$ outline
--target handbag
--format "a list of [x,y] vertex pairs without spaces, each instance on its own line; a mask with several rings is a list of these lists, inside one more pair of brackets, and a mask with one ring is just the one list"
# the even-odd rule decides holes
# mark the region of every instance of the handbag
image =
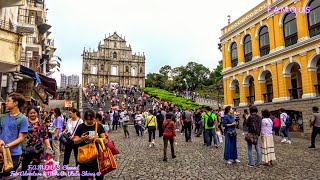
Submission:
[[99,153],[97,159],[98,168],[101,175],[104,175],[116,169],[117,169],[117,164],[113,155],[109,147],[105,147],[104,144],[103,139],[100,138],[97,140],[98,144],[98,151]]
[[60,142],[64,145],[68,144],[71,140],[71,138],[70,140],[71,134],[69,133],[62,133],[59,139]]
[[256,145],[258,141],[259,136],[256,135],[251,133],[247,133],[245,136],[245,139],[248,143]]
[[[95,143],[89,143],[91,144],[87,144],[78,148],[78,154],[77,159],[79,163],[86,163],[92,161],[97,158],[98,154],[98,151]],[[96,122],[95,127],[95,138],[97,138],[97,131],[98,125]]]
[[236,130],[234,129],[230,129],[232,130],[227,130],[227,134],[231,137],[236,137],[237,135]]
[[3,145],[2,147],[2,155],[3,165],[1,171],[4,172],[10,172],[13,168],[13,163],[11,155],[10,148],[5,148]]
[[107,139],[109,141],[105,143],[105,147],[106,145],[109,149],[110,148],[111,151],[113,155],[115,155],[120,154],[119,150],[115,147],[114,141],[110,141],[108,137]]

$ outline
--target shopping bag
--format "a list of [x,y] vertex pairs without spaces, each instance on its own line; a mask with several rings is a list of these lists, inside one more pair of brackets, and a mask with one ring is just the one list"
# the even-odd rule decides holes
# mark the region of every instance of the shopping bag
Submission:
[[120,154],[119,150],[115,147],[115,145],[114,141],[110,141],[109,138],[107,138],[107,142],[105,144],[106,147],[109,147],[113,155],[115,155]]
[[114,157],[109,147],[105,147],[102,139],[101,138],[98,142],[99,146],[98,150],[99,152],[97,159],[98,166],[100,174],[103,175],[104,175],[116,169],[117,169],[117,165]]
[[52,157],[52,154],[48,154],[46,158],[45,169],[44,176],[47,177],[56,176],[57,172],[55,163]]
[[217,129],[216,134],[218,138],[218,141],[219,143],[223,143],[223,137],[221,133],[222,132],[218,130]]
[[10,148],[6,148],[3,146],[2,145],[3,161],[3,171],[6,172],[10,172],[13,168],[13,163],[10,151]]

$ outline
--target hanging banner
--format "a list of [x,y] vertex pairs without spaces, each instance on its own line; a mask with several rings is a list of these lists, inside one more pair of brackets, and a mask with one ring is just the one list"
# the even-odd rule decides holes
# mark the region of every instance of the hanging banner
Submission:
[[72,105],[73,101],[67,100],[65,100],[64,103],[64,107],[72,108]]

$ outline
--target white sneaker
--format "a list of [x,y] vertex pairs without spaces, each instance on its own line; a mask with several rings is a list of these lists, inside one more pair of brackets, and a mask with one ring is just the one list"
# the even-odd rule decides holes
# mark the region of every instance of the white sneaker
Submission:
[[232,161],[229,160],[225,163],[229,164],[232,164]]
[[236,159],[235,158],[234,162],[238,163],[242,162],[240,160]]
[[149,144],[149,148],[153,147],[152,146],[152,144]]
[[177,145],[177,142],[175,142],[174,145]]
[[291,144],[291,141],[289,140],[286,142],[289,144]]
[[284,137],[281,141],[281,143],[283,143],[287,141]]

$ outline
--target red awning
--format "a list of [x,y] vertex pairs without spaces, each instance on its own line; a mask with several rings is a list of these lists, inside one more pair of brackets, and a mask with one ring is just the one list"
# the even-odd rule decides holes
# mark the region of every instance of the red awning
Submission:
[[39,74],[41,81],[41,83],[47,88],[45,88],[47,92],[53,96],[53,98],[56,98],[56,94],[57,86],[56,80],[42,75],[40,74]]

